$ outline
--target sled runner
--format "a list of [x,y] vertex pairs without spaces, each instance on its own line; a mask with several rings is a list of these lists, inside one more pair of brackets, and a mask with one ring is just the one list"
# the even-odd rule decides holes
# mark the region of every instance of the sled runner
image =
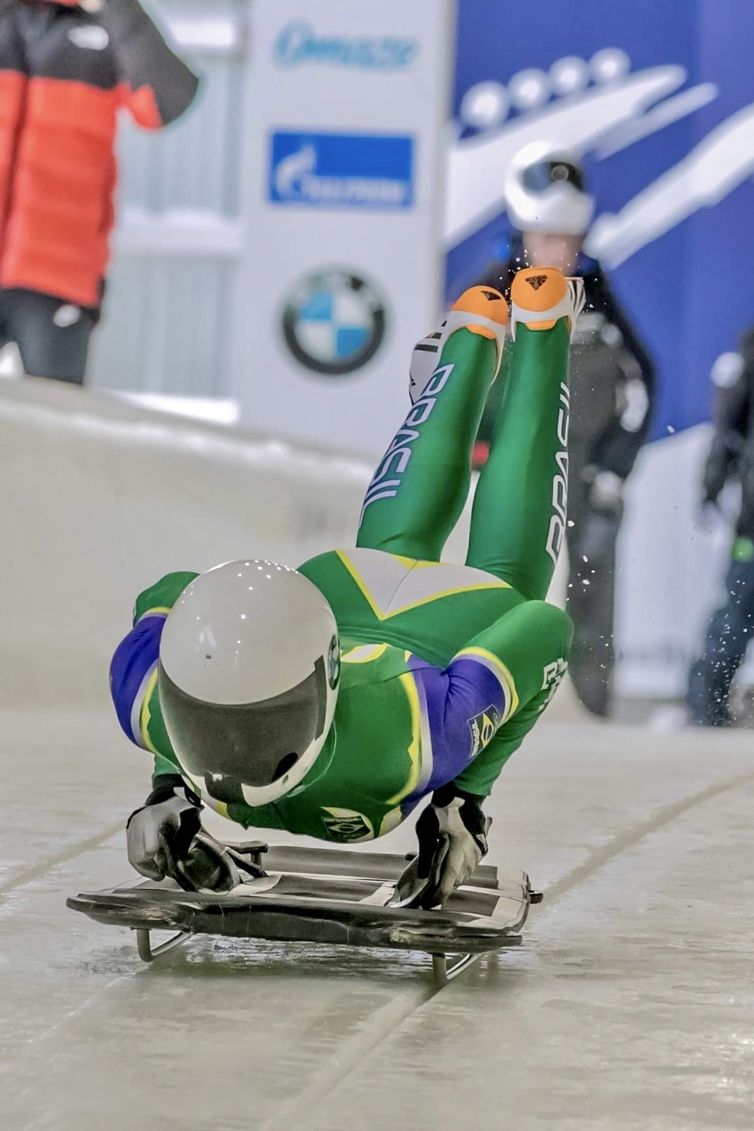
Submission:
[[[128,927],[136,931],[138,954],[148,963],[196,934],[221,935],[241,938],[329,944],[423,952],[431,954],[436,985],[443,985],[480,955],[516,946],[531,904],[542,898],[532,891],[527,874],[520,872],[505,873],[492,866],[479,866],[468,884],[456,892],[442,909],[423,910],[413,906],[421,896],[418,890],[398,901],[395,884],[406,871],[406,856],[295,847],[269,847],[257,844],[226,847],[241,873],[241,883],[226,893],[184,890],[174,881],[138,881],[68,899],[67,905],[101,923]],[[153,944],[152,931],[172,932],[166,943]]]

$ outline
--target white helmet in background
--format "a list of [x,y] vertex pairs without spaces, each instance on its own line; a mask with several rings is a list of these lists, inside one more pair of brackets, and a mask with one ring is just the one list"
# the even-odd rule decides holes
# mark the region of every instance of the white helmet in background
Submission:
[[542,231],[560,235],[585,235],[591,223],[595,206],[594,198],[587,192],[583,171],[575,158],[548,142],[535,142],[525,147],[516,154],[507,170],[504,182],[504,197],[509,218],[514,226],[522,232]]
[[251,560],[223,564],[198,577],[187,587],[167,618],[160,647],[159,697],[167,732],[183,770],[212,797],[225,803],[267,804],[286,795],[302,781],[319,757],[332,724],[339,689],[340,661],[338,630],[332,609],[320,591],[303,574],[277,563]]

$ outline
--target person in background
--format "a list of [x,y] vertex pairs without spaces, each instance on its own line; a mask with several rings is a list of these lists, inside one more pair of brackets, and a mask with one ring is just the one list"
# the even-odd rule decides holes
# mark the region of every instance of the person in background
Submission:
[[167,44],[137,0],[0,0],[0,344],[17,343],[25,373],[80,384],[84,381],[91,332],[98,322],[109,255],[109,236],[114,221],[113,196],[116,184],[115,140],[117,111],[125,107],[140,126],[156,130],[176,120],[193,103],[199,80]]
[[731,560],[725,580],[726,597],[723,606],[713,613],[707,628],[703,654],[691,667],[687,699],[691,723],[702,726],[726,726],[733,722],[728,703],[731,684],[744,657],[754,625],[754,334],[754,328],[743,337],[740,353],[724,353],[716,362],[711,373],[716,391],[713,438],[704,469],[702,502],[705,507],[715,506],[725,484],[735,476],[741,482],[741,505],[736,525]]
[[[655,378],[653,362],[612,292],[600,263],[586,254],[582,246],[594,213],[594,198],[588,193],[582,169],[572,157],[545,143],[534,143],[518,153],[507,173],[503,189],[508,217],[516,231],[504,254],[492,261],[475,281],[508,292],[518,270],[530,266],[558,266],[565,274],[583,277],[586,295],[586,310],[579,322],[570,361],[571,391],[570,461],[567,540],[570,566],[568,609],[575,625],[570,671],[579,698],[594,715],[607,716],[611,709],[614,656],[613,638],[616,542],[622,518],[624,485],[648,433],[654,396]],[[483,421],[477,453],[483,462],[497,405],[491,402]],[[499,398],[506,385],[504,379],[493,389],[492,400]]]

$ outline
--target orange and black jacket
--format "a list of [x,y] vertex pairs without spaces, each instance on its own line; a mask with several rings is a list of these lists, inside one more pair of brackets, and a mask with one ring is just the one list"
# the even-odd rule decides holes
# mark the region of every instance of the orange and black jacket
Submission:
[[89,307],[99,306],[109,254],[109,237],[114,220],[113,196],[116,183],[115,140],[117,111],[124,106],[142,127],[156,130],[178,118],[194,100],[199,80],[170,49],[137,0],[106,0],[97,15],[88,14],[73,0],[0,0],[0,287],[25,288]]

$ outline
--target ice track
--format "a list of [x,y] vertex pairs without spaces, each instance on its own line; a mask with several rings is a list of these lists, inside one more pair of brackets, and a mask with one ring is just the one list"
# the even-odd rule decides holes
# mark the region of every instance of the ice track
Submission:
[[[754,777],[746,735],[717,738],[712,758],[707,737],[689,733],[653,741],[640,731],[569,724],[542,726],[508,772],[494,809],[493,856],[528,866],[548,901],[532,913],[524,948],[476,965],[452,985],[434,994],[423,958],[411,963],[392,955],[198,939],[148,970],[138,962],[129,932],[97,927],[64,910],[64,896],[83,886],[104,885],[124,875],[122,813],[144,792],[139,759],[102,762],[101,751],[121,744],[106,716],[5,712],[1,720],[6,807],[0,838],[0,1094],[6,1131],[124,1131],[133,1127],[233,1131],[244,1129],[328,1129],[505,1127],[511,1118],[519,1128],[750,1128],[754,1085],[754,993],[749,975],[754,906],[751,854]],[[384,846],[410,845],[402,832]]]
[[[451,985],[434,993],[426,958],[198,939],[147,969],[139,961],[129,932],[99,927],[64,908],[66,895],[126,878],[123,819],[143,798],[149,761],[128,746],[105,709],[107,656],[137,589],[165,568],[210,565],[222,544],[229,557],[253,541],[258,551],[289,560],[341,540],[363,484],[364,469],[340,459],[331,513],[299,501],[327,468],[327,457],[307,455],[298,471],[280,444],[169,423],[78,392],[31,385],[0,391],[0,446],[14,491],[0,493],[0,524],[8,536],[0,562],[0,591],[7,595],[0,652],[0,759],[3,807],[0,828],[0,1128],[4,1131],[281,1131],[455,1131],[466,1126],[527,1131],[725,1131],[754,1125],[753,853],[754,761],[749,733],[652,735],[642,730],[557,721],[542,724],[506,770],[493,806],[492,858],[527,869],[547,900],[532,911],[522,949],[476,964]],[[386,850],[410,849],[411,835],[401,830],[383,842]],[[191,523],[192,512],[212,503],[211,525]],[[270,491],[275,492],[274,522],[265,526]],[[166,506],[173,491],[183,506]]]

